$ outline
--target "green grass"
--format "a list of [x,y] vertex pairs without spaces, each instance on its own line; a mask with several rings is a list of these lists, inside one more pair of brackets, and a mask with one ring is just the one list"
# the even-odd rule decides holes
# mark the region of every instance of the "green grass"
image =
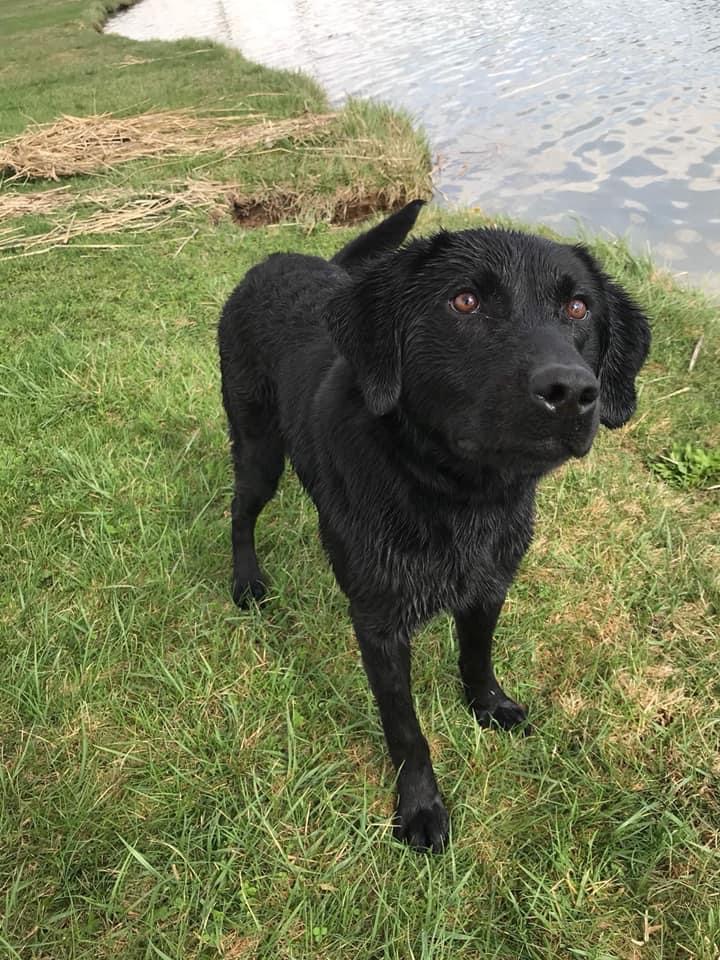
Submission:
[[[241,614],[229,601],[229,504],[231,481],[215,351],[215,321],[224,298],[249,266],[275,249],[330,254],[354,231],[290,225],[243,233],[199,214],[181,217],[147,236],[109,235],[104,251],[78,243],[42,256],[0,262],[3,303],[0,338],[0,956],[25,960],[187,958],[481,960],[717,960],[720,941],[719,869],[718,491],[671,486],[649,466],[675,443],[717,450],[720,371],[715,309],[698,294],[679,289],[620,244],[594,242],[596,252],[646,307],[654,320],[654,352],[642,376],[639,415],[621,432],[603,434],[589,457],[554,474],[541,488],[537,536],[501,618],[497,670],[507,689],[529,706],[537,733],[526,740],[479,731],[461,702],[450,623],[439,618],[418,637],[414,650],[415,694],[454,827],[451,847],[442,857],[420,857],[390,839],[393,776],[344,605],[319,547],[314,511],[290,473],[259,523],[259,552],[272,581],[272,596],[262,609]],[[111,64],[126,55],[166,56],[194,45],[133,44],[80,28],[84,5],[17,3],[3,5],[1,41],[28,58],[21,70],[3,54],[2,129],[7,136],[22,128],[19,103],[40,120],[65,112],[198,103],[216,87],[184,57],[167,72],[150,64],[138,88],[126,70],[106,89]],[[321,98],[307,80],[264,71],[214,47],[215,69],[242,96],[244,72],[287,93]],[[478,216],[428,211],[419,230],[479,223]],[[701,334],[705,344],[691,373],[688,361]],[[27,70],[34,49],[39,74]]]

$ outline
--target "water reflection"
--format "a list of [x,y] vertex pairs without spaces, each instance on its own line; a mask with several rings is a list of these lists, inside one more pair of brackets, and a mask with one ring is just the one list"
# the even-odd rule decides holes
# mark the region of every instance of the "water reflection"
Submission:
[[487,210],[575,230],[578,220],[590,229],[630,235],[637,248],[650,244],[656,256],[696,279],[713,272],[705,282],[720,291],[720,20],[714,0],[637,0],[633,5],[622,0],[535,0],[441,0],[421,5],[411,0],[365,0],[266,0],[260,5],[243,0],[146,0],[114,18],[109,29],[136,38],[210,37],[239,48],[249,58],[273,66],[302,69],[318,78],[336,104],[349,94],[380,98],[405,107],[426,127],[438,160],[437,189],[446,202],[478,205]]

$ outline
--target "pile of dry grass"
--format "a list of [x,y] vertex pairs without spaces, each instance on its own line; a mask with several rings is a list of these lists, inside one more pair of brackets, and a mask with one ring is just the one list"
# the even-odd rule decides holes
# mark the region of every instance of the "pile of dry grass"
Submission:
[[69,205],[74,199],[67,186],[63,186],[42,191],[28,192],[6,191],[0,193],[0,222],[15,217],[30,215],[44,214]]
[[[79,236],[116,233],[128,231],[143,232],[155,229],[169,221],[170,214],[202,208],[215,208],[224,201],[225,209],[231,208],[234,192],[230,185],[208,181],[187,181],[170,185],[166,188],[141,194],[122,188],[114,188],[86,193],[78,197],[68,193],[60,194],[56,191],[44,191],[17,195],[19,213],[45,214],[61,206],[79,202],[81,206],[57,218],[51,228],[43,232],[30,234],[12,225],[0,229],[0,254],[30,255],[66,245]],[[6,198],[0,197],[0,220],[6,207],[12,210],[12,203],[5,205]]]
[[263,146],[268,147],[282,140],[313,141],[335,118],[335,114],[308,114],[294,118],[272,119],[253,113],[237,116],[199,116],[187,111],[162,111],[121,118],[108,114],[81,117],[65,116],[50,124],[33,125],[22,134],[0,144],[0,169],[8,179],[58,179],[65,176],[91,173],[139,158],[219,152],[226,157]]
[[76,195],[60,187],[52,190],[0,195],[0,220],[30,214],[48,215],[53,225],[43,232],[29,233],[16,222],[0,228],[0,259],[37,254],[68,245],[72,240],[84,236],[151,231],[169,222],[170,218],[204,208],[214,223],[227,214],[240,226],[251,227],[290,221],[308,223],[323,221],[336,224],[356,222],[374,213],[395,209],[408,200],[407,191],[394,185],[378,189],[362,183],[351,188],[341,187],[331,193],[318,193],[309,185],[304,192],[287,185],[249,194],[235,184],[206,180],[188,180],[172,183],[160,189],[141,193],[123,188],[110,188]]

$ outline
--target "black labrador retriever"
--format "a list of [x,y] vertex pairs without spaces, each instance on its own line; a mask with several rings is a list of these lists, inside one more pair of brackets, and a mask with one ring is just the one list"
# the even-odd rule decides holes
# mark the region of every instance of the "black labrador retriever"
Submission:
[[492,670],[492,636],[506,593],[532,537],[535,489],[540,478],[570,458],[587,454],[600,423],[612,428],[625,424],[637,405],[634,380],[648,353],[650,334],[646,317],[619,286],[608,278],[587,249],[513,231],[489,228],[442,233],[401,246],[423,203],[417,200],[351,242],[332,259],[277,253],[250,270],[224,306],[219,328],[223,399],[229,422],[236,482],[232,507],[233,599],[240,605],[266,591],[253,544],[257,516],[276,490],[286,454],[317,507],[322,541],[339,584],[349,600],[350,613],[398,778],[397,835],[417,849],[441,850],[448,836],[448,815],[437,787],[427,744],[414,711],[410,680],[410,640],[414,630],[442,610],[454,614],[459,642],[459,667],[468,703],[481,726],[525,727],[527,713],[502,690]]

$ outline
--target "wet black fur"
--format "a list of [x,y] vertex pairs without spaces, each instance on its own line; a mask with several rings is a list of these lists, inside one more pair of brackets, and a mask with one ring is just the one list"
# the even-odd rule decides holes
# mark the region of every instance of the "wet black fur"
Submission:
[[[378,704],[391,757],[398,771],[397,834],[417,848],[440,850],[448,835],[448,816],[436,784],[427,744],[414,713],[410,683],[410,642],[413,631],[441,610],[453,612],[459,640],[461,677],[468,701],[480,725],[506,728],[527,723],[525,711],[502,691],[491,665],[492,634],[507,591],[532,537],[535,488],[541,476],[571,457],[587,453],[599,423],[618,428],[635,409],[634,379],[648,352],[650,335],[644,314],[584,249],[510,231],[488,229],[439,234],[401,246],[422,205],[417,201],[343,248],[331,261],[297,254],[277,254],[250,270],[224,307],[219,330],[223,398],[230,426],[236,492],[232,503],[233,597],[239,605],[266,592],[254,549],[254,521],[276,488],[287,455],[317,508],[322,540],[338,582],[347,597],[365,668]],[[451,305],[456,293],[473,290],[481,305],[474,315],[459,314]],[[569,321],[563,304],[580,296],[591,309],[584,321]]]

